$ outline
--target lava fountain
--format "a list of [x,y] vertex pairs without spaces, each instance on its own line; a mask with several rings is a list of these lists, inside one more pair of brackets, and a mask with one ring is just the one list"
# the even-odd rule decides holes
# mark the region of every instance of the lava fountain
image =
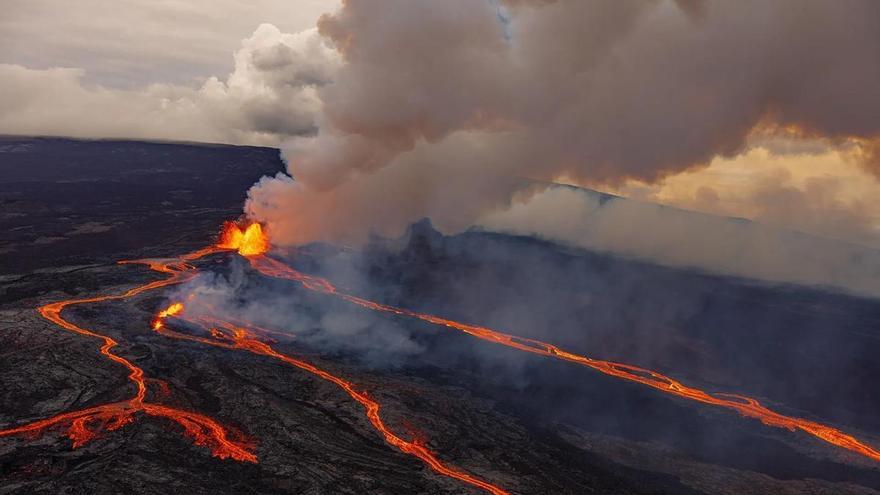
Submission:
[[219,241],[216,246],[221,249],[234,250],[241,255],[246,257],[264,254],[269,249],[269,240],[259,223],[251,223],[243,228],[234,222],[227,221],[223,225]]

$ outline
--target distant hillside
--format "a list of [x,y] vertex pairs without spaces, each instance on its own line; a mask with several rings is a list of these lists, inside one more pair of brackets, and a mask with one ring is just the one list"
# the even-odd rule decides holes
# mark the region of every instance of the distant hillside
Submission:
[[860,245],[810,235],[739,218],[724,217],[627,199],[591,190],[565,185],[555,185],[533,197],[528,204],[517,203],[508,211],[491,214],[481,220],[480,227],[487,230],[537,236],[553,241],[588,249],[609,252],[671,266],[685,267],[767,281],[826,287],[875,297],[880,295],[880,251]]
[[192,235],[204,242],[204,231],[216,229],[221,220],[240,215],[248,188],[263,175],[273,175],[284,169],[277,150],[260,147],[104,140],[98,141],[0,136],[0,273],[23,273],[50,265],[91,263],[127,255],[145,246],[156,246],[156,239],[173,240]]

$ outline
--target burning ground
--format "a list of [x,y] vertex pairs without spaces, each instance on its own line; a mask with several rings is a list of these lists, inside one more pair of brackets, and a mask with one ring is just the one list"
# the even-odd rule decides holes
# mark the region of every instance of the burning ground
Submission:
[[[77,491],[158,493],[173,489],[185,492],[446,493],[585,493],[872,493],[880,488],[877,462],[854,446],[877,446],[876,397],[867,392],[879,372],[872,363],[879,306],[871,300],[674,270],[522,237],[476,232],[445,237],[423,222],[397,240],[375,240],[360,250],[318,244],[267,253],[257,226],[216,239],[216,227],[227,217],[218,208],[214,226],[177,225],[187,236],[158,240],[136,252],[106,254],[114,259],[155,257],[158,248],[167,259],[123,265],[93,259],[92,266],[54,267],[51,277],[17,275],[4,291],[0,461],[3,493]],[[744,395],[797,424],[766,424],[767,417],[741,417],[756,404],[717,392]],[[58,307],[52,303],[127,293],[127,297]],[[731,407],[691,400],[699,390]],[[828,429],[811,436],[815,424]]]

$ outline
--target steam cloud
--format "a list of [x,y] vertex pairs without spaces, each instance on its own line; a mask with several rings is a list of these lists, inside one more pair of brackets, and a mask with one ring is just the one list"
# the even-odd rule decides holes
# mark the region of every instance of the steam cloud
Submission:
[[445,232],[468,228],[487,213],[508,207],[513,194],[524,186],[523,178],[549,181],[563,177],[579,182],[616,184],[627,178],[649,181],[743,151],[754,128],[797,129],[797,133],[862,146],[868,164],[880,132],[880,95],[875,86],[880,77],[880,4],[870,0],[850,0],[842,4],[815,0],[718,2],[605,0],[583,1],[365,0],[345,3],[340,11],[319,20],[319,32],[332,42],[344,60],[332,80],[317,91],[322,104],[317,136],[290,140],[283,148],[293,180],[283,176],[263,180],[251,190],[246,210],[251,217],[269,223],[274,240],[288,245],[318,240],[359,242],[372,232],[395,235],[414,220],[428,216]]

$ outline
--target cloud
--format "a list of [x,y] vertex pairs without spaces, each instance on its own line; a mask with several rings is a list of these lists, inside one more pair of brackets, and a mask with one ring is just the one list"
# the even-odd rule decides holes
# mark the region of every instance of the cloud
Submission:
[[809,139],[786,139],[758,142],[746,152],[733,158],[717,158],[707,167],[678,174],[653,184],[630,182],[611,191],[620,195],[714,214],[752,219],[770,225],[792,229],[834,239],[840,239],[880,249],[880,180],[861,165],[858,148],[851,146],[836,149],[825,142]]
[[244,40],[234,56],[235,69],[223,80],[211,76],[198,88],[167,84],[154,84],[142,89],[115,89],[85,84],[83,70],[58,68],[38,70],[7,64],[0,65],[0,77],[5,89],[0,96],[0,133],[74,136],[79,137],[118,137],[257,144],[275,144],[284,137],[314,133],[316,129],[315,116],[320,105],[316,94],[317,88],[329,81],[339,62],[339,57],[313,29],[294,34],[283,34],[272,24],[261,24],[251,37]]
[[83,80],[86,85],[133,89],[157,82],[187,86],[199,86],[208,76],[228,74],[234,68],[230,54],[236,50],[240,41],[262,23],[271,22],[284,32],[297,32],[313,27],[319,15],[337,7],[338,0],[298,0],[294,2],[283,0],[194,0],[172,1],[128,0],[78,0],[75,9],[61,8],[55,0],[5,0],[0,18],[0,62],[38,69],[46,69],[60,66],[82,68],[85,72]]

